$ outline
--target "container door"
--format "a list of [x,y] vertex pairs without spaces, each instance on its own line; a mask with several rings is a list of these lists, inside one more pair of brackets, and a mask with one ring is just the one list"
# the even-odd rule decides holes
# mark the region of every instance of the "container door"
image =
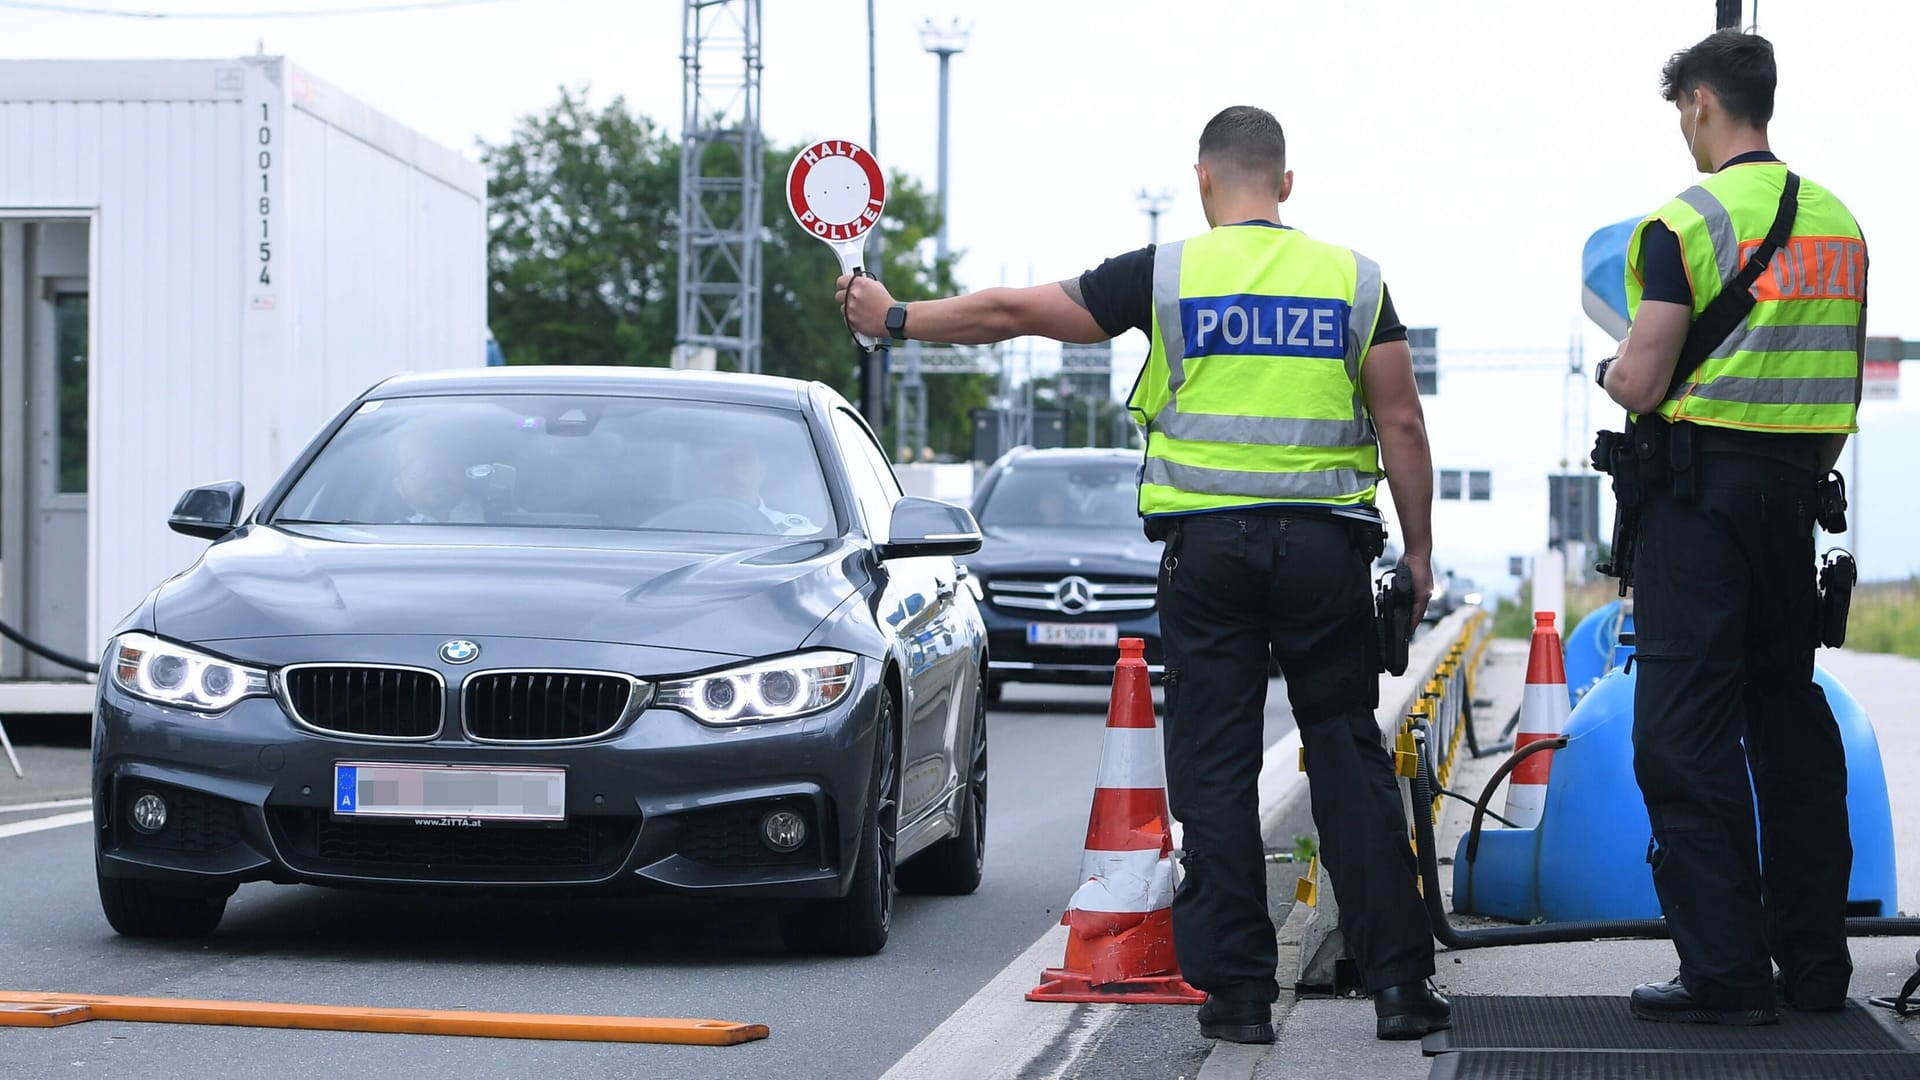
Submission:
[[[5,576],[14,596],[0,597],[7,621],[38,643],[71,656],[92,660],[87,639],[88,490],[89,486],[88,429],[90,339],[87,225],[79,222],[17,225],[7,231],[23,248],[8,264],[19,271],[12,283],[0,281],[0,288],[15,287],[25,293],[8,306],[22,315],[17,364],[4,381],[25,391],[3,417],[17,426],[1,431],[18,464],[5,472],[19,480],[13,491],[4,493],[4,514],[20,523],[6,532],[12,543],[0,558],[19,561],[19,571]],[[7,646],[6,675],[67,680],[82,678],[83,673]]]

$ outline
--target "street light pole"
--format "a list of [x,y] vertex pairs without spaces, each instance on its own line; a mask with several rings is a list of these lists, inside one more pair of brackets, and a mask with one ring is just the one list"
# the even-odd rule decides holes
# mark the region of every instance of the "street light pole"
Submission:
[[1160,216],[1170,208],[1172,201],[1172,193],[1164,188],[1155,193],[1143,187],[1137,194],[1137,200],[1140,208],[1150,219],[1150,243],[1157,246],[1159,234],[1158,223]]
[[971,24],[963,24],[957,17],[946,27],[937,26],[929,19],[923,21],[920,32],[923,49],[939,57],[938,140],[937,183],[940,223],[936,238],[936,259],[943,262],[948,256],[948,195],[949,67],[951,57],[965,50],[970,34]]

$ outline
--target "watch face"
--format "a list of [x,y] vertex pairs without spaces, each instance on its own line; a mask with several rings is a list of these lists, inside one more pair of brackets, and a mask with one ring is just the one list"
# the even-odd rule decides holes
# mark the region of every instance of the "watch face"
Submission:
[[886,319],[886,326],[889,332],[897,336],[904,328],[906,317],[906,307],[902,304],[897,304],[889,309]]

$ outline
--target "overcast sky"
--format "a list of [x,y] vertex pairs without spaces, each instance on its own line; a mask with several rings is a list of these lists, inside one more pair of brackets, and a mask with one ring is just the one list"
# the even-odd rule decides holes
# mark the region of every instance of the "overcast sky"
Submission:
[[[1595,426],[1619,415],[1598,391],[1567,390],[1561,374],[1577,338],[1590,365],[1613,346],[1579,314],[1579,251],[1594,228],[1649,211],[1695,179],[1673,108],[1657,96],[1662,61],[1712,30],[1713,0],[1347,0],[1341,3],[976,0],[878,0],[880,159],[933,184],[937,61],[919,48],[921,19],[970,21],[971,46],[953,61],[951,237],[967,287],[1061,279],[1147,239],[1135,193],[1144,186],[1173,192],[1161,235],[1170,239],[1204,229],[1190,166],[1204,121],[1227,104],[1262,104],[1285,124],[1296,182],[1286,221],[1378,259],[1406,323],[1440,327],[1443,392],[1428,402],[1437,466],[1495,470],[1494,503],[1441,507],[1437,556],[1484,580],[1504,577],[1505,557],[1544,542],[1546,473],[1557,468],[1584,407]],[[211,57],[281,52],[384,112],[471,157],[476,139],[504,140],[517,117],[552,103],[559,85],[588,86],[598,104],[617,94],[677,131],[681,106],[680,4],[672,0],[506,0],[452,11],[302,20],[152,21],[0,11],[0,57]],[[1920,5],[1879,0],[1760,0],[1758,29],[1774,41],[1782,70],[1772,144],[1798,170],[1835,190],[1861,221],[1872,246],[1872,333],[1920,338],[1920,221],[1912,192],[1920,167],[1912,58],[1920,33]],[[764,21],[763,125],[770,139],[867,138],[865,0],[769,0]],[[1870,579],[1920,572],[1920,518],[1906,464],[1920,456],[1920,383],[1909,374],[1902,403],[1866,408],[1863,566]],[[87,0],[87,4],[198,13],[363,5],[370,0]],[[1116,346],[1118,393],[1130,382],[1147,344],[1133,333]]]

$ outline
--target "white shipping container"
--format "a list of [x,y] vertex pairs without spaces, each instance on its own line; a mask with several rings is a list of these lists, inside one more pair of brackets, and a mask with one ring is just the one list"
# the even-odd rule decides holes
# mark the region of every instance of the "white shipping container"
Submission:
[[[204,543],[170,533],[164,521],[178,495],[195,484],[238,478],[255,500],[330,416],[364,388],[398,371],[475,366],[485,363],[485,179],[481,168],[360,103],[281,57],[228,61],[0,61],[0,620],[57,650],[97,659],[110,629],[154,584],[193,561]],[[0,647],[0,678],[69,679],[77,674],[7,645]]]

